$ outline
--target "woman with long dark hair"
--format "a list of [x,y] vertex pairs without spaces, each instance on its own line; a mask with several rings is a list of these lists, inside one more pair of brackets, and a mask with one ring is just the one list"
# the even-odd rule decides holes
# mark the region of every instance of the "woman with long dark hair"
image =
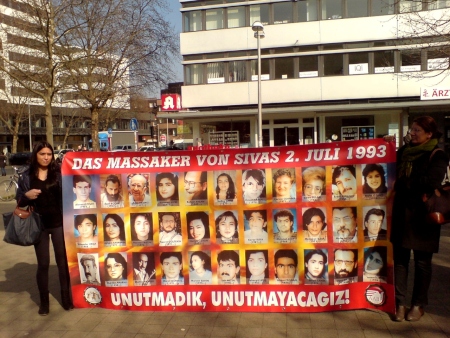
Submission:
[[62,305],[65,310],[69,310],[73,309],[70,291],[70,280],[67,262],[63,228],[61,171],[59,165],[55,162],[53,149],[51,144],[45,141],[42,141],[34,145],[29,166],[22,167],[19,173],[19,185],[16,196],[19,206],[23,207],[28,205],[33,206],[34,210],[41,215],[41,221],[44,228],[41,235],[40,241],[34,245],[38,266],[36,277],[40,296],[40,304],[38,313],[44,316],[49,314],[49,291],[48,286],[50,258],[49,246],[51,237],[58,269],[61,294]]

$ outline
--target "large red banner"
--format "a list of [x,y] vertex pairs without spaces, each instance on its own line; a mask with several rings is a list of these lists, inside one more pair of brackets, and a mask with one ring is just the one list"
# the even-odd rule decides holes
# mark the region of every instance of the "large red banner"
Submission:
[[395,172],[395,144],[376,139],[311,145],[263,148],[152,152],[76,152],[67,154],[63,163],[64,229],[75,306],[138,310],[305,312],[333,311],[343,309],[374,308],[389,312],[394,312],[392,247],[389,241],[391,216],[390,198]]

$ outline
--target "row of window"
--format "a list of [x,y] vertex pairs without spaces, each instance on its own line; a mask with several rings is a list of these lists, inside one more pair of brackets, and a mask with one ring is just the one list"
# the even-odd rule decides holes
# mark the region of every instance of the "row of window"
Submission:
[[[201,10],[195,10],[183,12],[183,31],[188,32],[243,27],[249,27],[254,21],[260,21],[263,25],[280,24],[335,19],[374,16],[444,8],[450,7],[450,0],[302,0],[250,5],[250,4],[220,8],[212,8]],[[205,6],[212,3],[204,2]]]
[[[261,59],[261,80],[303,78],[323,76],[352,75],[388,73],[449,69],[449,58],[440,51],[436,50],[420,50],[404,50],[400,51],[392,50],[382,51],[333,54],[267,58]],[[245,60],[241,61],[232,61],[212,62],[200,64],[184,65],[185,85],[254,81],[258,79],[257,60]]]

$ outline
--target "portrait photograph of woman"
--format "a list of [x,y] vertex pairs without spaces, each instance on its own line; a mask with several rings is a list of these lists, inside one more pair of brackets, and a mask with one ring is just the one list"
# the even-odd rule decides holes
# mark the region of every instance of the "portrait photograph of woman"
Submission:
[[118,214],[106,214],[103,219],[104,243],[105,247],[120,246],[126,246],[126,241],[124,224],[123,217]]
[[189,278],[189,285],[210,285],[212,280],[211,263],[210,252],[195,251],[195,252],[190,253]]
[[327,254],[327,250],[317,249],[312,250],[304,250],[305,272],[304,270],[305,280],[305,285],[324,285],[328,284],[328,267],[327,263],[328,261]]
[[325,187],[326,181],[326,172],[324,167],[315,166],[306,168],[302,171],[302,185],[303,201],[308,202],[324,201],[326,198],[326,191]]
[[377,246],[376,247],[364,248],[364,259],[363,282],[372,282],[387,283],[387,247]]
[[151,246],[153,243],[153,232],[152,213],[130,213],[130,224],[132,237],[132,241],[134,246]]
[[178,180],[178,176],[174,173],[168,172],[158,173],[155,178],[156,184],[156,197],[158,206],[179,206]]
[[365,198],[385,198],[387,191],[386,174],[387,176],[387,168],[386,164],[367,164],[362,166],[363,188],[363,194],[366,194]]
[[218,172],[214,172],[214,180],[216,184],[215,190],[215,194],[214,205],[237,205],[236,185],[235,187],[236,177],[236,171],[220,171]]
[[108,253],[105,257],[105,262],[104,266],[105,272],[105,286],[128,286],[127,275],[127,268],[126,253]]
[[186,214],[188,238],[188,244],[192,245],[199,244],[210,245],[210,237],[209,216],[206,212],[200,211],[198,212],[189,212]]
[[216,230],[216,244],[239,244],[239,233],[238,220],[237,215],[232,211],[219,212],[216,212],[216,218],[215,222]]
[[296,201],[296,192],[295,173],[295,169],[279,169],[273,172],[273,203],[291,203]]

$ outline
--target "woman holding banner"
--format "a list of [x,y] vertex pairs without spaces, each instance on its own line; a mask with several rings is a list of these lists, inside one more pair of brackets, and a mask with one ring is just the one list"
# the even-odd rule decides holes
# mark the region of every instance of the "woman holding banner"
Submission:
[[55,258],[58,268],[58,272],[61,291],[61,297],[63,308],[69,310],[73,309],[70,291],[70,280],[67,262],[63,228],[61,171],[59,166],[55,161],[52,145],[45,141],[41,141],[34,145],[29,166],[21,168],[19,175],[18,188],[16,198],[20,207],[29,205],[34,207],[34,211],[38,212],[41,216],[41,221],[44,228],[42,232],[40,241],[34,245],[38,266],[36,277],[40,296],[40,302],[38,314],[44,316],[49,314],[49,293],[48,286],[50,258],[49,246],[50,244],[50,236],[54,248]]
[[[432,152],[438,148],[438,141],[442,134],[437,128],[437,123],[432,117],[422,116],[414,119],[410,132],[411,140],[399,149],[397,153],[397,172],[396,176],[391,238],[394,249],[394,260],[396,303],[396,314],[393,319],[397,321],[418,321],[424,313],[424,307],[428,302],[428,291],[431,281],[432,259],[433,253],[438,252],[440,235],[440,225],[428,224],[426,220],[427,210],[422,200],[423,194],[432,194],[436,188],[440,187],[446,172],[449,161],[445,151],[438,151],[431,157]],[[414,253],[415,268],[414,284],[410,309],[406,314],[406,302],[408,271],[411,249]]]

